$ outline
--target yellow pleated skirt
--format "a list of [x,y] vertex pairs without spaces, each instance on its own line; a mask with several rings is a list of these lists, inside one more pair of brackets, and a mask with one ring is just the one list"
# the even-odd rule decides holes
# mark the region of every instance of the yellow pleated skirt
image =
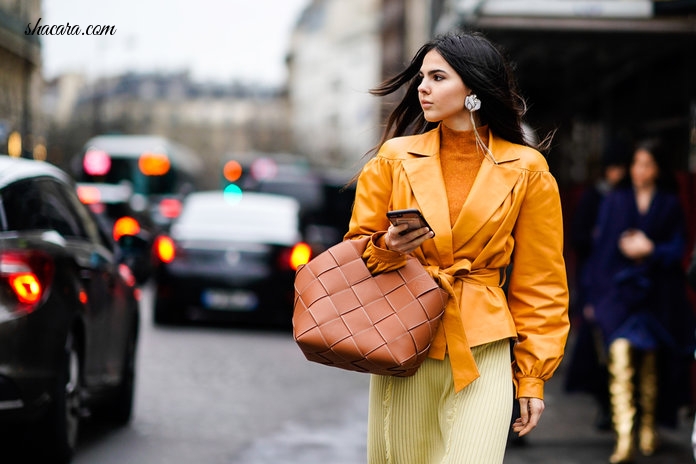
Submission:
[[368,464],[502,464],[511,422],[513,396],[510,344],[506,339],[471,348],[481,376],[459,392],[455,394],[450,363],[447,357],[443,361],[427,358],[414,376],[405,378],[371,375],[368,423]]

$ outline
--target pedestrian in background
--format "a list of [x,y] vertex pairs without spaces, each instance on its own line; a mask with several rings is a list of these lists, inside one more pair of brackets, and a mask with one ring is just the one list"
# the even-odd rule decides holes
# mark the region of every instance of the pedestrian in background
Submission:
[[[511,428],[522,437],[536,427],[544,409],[544,382],[550,378],[562,359],[568,332],[568,293],[563,254],[563,228],[558,188],[543,156],[525,140],[521,122],[525,104],[517,92],[509,67],[496,47],[477,33],[449,33],[423,45],[405,70],[371,92],[382,97],[405,89],[401,100],[389,117],[380,149],[365,165],[358,178],[354,208],[346,239],[372,237],[363,257],[373,274],[402,267],[408,253],[417,258],[450,295],[443,319],[424,363],[413,377],[371,376],[368,427],[368,463],[438,463],[479,464],[502,463],[510,424],[514,381],[521,414]],[[419,208],[431,226],[405,232],[406,225],[391,226],[386,217],[388,210]],[[510,339],[516,339],[513,349],[514,364],[511,371]],[[515,255],[509,278],[505,273]],[[502,286],[507,282],[507,298]]]
[[606,144],[602,153],[601,164],[601,177],[582,193],[574,212],[570,229],[569,241],[575,255],[574,285],[572,289],[570,306],[571,324],[575,330],[576,337],[566,374],[565,389],[569,392],[585,392],[591,394],[597,403],[598,411],[595,426],[600,430],[611,430],[611,418],[608,389],[608,376],[604,349],[600,330],[591,316],[583,313],[587,300],[588,290],[585,286],[582,277],[587,271],[586,266],[591,253],[595,235],[597,218],[602,199],[625,179],[632,152],[631,145],[620,137],[613,137]]
[[[609,385],[613,427],[616,434],[615,448],[610,458],[611,463],[631,462],[634,454],[637,411],[640,407],[640,419],[637,429],[639,451],[645,455],[652,455],[658,446],[657,425],[659,415],[668,423],[676,425],[677,409],[688,402],[688,352],[694,348],[694,325],[693,314],[687,300],[684,271],[681,265],[685,251],[686,231],[682,209],[666,164],[670,155],[659,140],[653,139],[639,143],[634,151],[629,170],[630,185],[610,192],[601,205],[597,223],[597,235],[587,269],[590,283],[586,313],[595,319],[602,332],[608,355]],[[634,401],[637,388],[638,406]]]

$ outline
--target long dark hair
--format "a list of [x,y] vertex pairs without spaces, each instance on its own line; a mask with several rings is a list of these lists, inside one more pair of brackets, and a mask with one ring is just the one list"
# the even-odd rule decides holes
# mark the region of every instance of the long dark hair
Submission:
[[423,133],[437,126],[437,123],[426,121],[419,103],[418,88],[421,81],[419,74],[425,55],[432,50],[436,50],[457,73],[465,84],[483,102],[479,113],[482,124],[488,124],[491,131],[497,136],[514,143],[532,146],[532,142],[525,137],[522,126],[522,117],[526,110],[526,103],[519,93],[509,64],[495,45],[478,32],[461,32],[457,31],[438,36],[421,47],[405,70],[369,91],[372,95],[387,96],[407,85],[406,94],[388,117],[380,145],[390,138],[398,136]]
[[[635,144],[633,153],[630,160],[629,167],[634,163],[636,151],[643,150],[650,154],[658,168],[658,175],[655,183],[657,188],[663,191],[674,193],[678,192],[679,186],[674,170],[673,161],[673,157],[669,147],[662,138],[654,136],[639,139]],[[625,185],[631,185],[630,170],[628,175],[623,179],[626,181]]]

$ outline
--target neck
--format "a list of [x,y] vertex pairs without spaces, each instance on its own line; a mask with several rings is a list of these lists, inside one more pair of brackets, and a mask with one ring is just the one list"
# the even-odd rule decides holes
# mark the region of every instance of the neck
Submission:
[[650,185],[634,186],[634,191],[638,194],[652,194],[656,189],[656,188],[655,184],[648,184]]
[[474,130],[474,124],[472,124],[472,116],[476,127],[480,127],[482,124],[479,116],[476,111],[473,115],[467,111],[463,111],[456,116],[452,118],[442,121],[442,124],[455,131],[469,131]]

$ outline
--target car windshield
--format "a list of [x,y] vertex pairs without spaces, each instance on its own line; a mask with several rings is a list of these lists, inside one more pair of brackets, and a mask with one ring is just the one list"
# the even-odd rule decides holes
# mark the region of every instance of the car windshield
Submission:
[[295,243],[299,237],[299,227],[298,218],[299,206],[296,200],[280,196],[249,193],[245,193],[239,198],[223,197],[223,193],[194,193],[187,196],[182,213],[172,228],[172,237],[181,240],[223,240],[279,244],[286,245]]

